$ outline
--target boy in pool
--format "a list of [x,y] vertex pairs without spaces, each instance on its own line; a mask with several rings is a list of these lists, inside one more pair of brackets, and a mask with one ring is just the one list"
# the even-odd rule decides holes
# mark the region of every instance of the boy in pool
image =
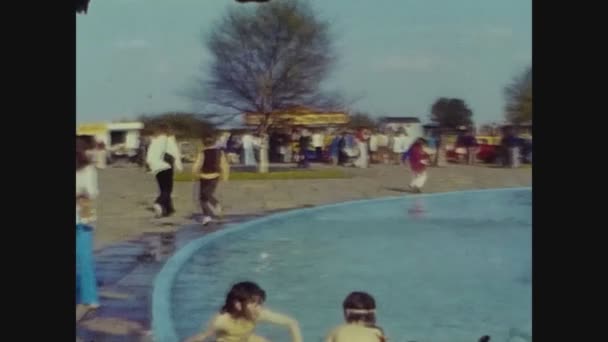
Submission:
[[226,298],[225,303],[220,312],[211,319],[206,330],[186,340],[186,342],[203,342],[213,336],[215,342],[269,342],[264,338],[253,334],[255,328],[258,322],[267,322],[288,327],[290,331],[293,342],[302,342],[302,336],[297,321],[282,314],[276,313],[266,309],[262,306],[266,297],[265,291],[259,287],[256,283],[245,281],[233,285]]
[[343,310],[346,323],[334,328],[326,338],[324,342],[384,342],[388,340],[384,335],[383,330],[375,325],[376,320],[375,313],[376,306],[374,298],[366,292],[352,292],[346,298],[343,303]]

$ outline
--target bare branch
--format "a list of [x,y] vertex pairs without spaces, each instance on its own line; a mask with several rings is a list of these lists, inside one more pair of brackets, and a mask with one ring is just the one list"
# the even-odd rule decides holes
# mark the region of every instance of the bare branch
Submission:
[[193,89],[188,95],[194,102],[206,103],[242,112],[255,112],[269,114],[294,107],[335,108],[342,106],[344,102],[339,94],[328,94],[320,90],[321,82],[326,78],[336,58],[331,43],[329,28],[329,23],[320,19],[307,2],[295,0],[281,0],[254,8],[242,7],[231,9],[205,37],[204,43],[213,57],[207,77],[198,79]]

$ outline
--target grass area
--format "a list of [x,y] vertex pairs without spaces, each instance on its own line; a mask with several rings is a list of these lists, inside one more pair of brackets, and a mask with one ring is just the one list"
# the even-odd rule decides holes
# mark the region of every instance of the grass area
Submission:
[[[494,164],[484,164],[480,163],[476,165],[480,165],[489,168],[504,169],[508,169],[500,165]],[[519,169],[532,169],[532,164],[520,164]]]
[[[304,170],[275,171],[267,173],[263,173],[240,171],[232,171],[230,174],[230,181],[266,180],[290,180],[313,179],[335,179],[348,178],[352,177],[341,169],[321,169],[317,170],[313,169],[306,169]],[[191,173],[183,172],[174,174],[174,180],[180,182],[191,181],[195,180]]]

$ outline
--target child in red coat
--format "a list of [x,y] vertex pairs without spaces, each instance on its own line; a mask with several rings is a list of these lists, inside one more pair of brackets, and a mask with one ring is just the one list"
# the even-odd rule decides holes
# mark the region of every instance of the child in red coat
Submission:
[[412,180],[410,184],[410,188],[416,193],[420,193],[421,189],[424,185],[427,178],[427,174],[426,169],[430,163],[429,159],[429,155],[425,152],[424,147],[426,146],[426,142],[423,138],[419,138],[412,146],[409,153],[409,162],[413,175]]

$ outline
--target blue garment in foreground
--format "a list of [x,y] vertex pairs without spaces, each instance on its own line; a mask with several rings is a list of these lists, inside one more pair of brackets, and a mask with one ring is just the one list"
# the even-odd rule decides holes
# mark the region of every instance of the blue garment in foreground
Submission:
[[93,230],[91,226],[80,224],[76,224],[76,304],[97,304],[99,303],[97,291],[97,287],[95,271],[95,265],[93,253]]
[[343,138],[339,136],[336,136],[332,141],[331,145],[330,146],[330,155],[333,157],[338,157],[340,149],[340,140]]

